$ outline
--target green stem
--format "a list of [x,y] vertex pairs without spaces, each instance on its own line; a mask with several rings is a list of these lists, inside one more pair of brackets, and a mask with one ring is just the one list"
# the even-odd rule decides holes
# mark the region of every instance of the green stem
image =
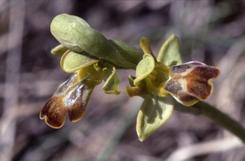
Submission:
[[238,137],[245,143],[245,129],[240,123],[221,111],[214,107],[209,104],[203,102],[199,102],[193,107],[186,107],[182,105],[178,104],[176,107],[176,110],[183,112],[185,112],[197,114],[201,114],[212,120],[212,121],[221,126],[232,133]]

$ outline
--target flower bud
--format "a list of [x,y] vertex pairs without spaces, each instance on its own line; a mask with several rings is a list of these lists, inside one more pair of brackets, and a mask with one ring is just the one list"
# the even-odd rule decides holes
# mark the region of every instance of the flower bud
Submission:
[[50,28],[52,35],[65,47],[72,51],[79,53],[86,52],[90,56],[96,59],[100,59],[105,60],[119,67],[124,68],[135,68],[137,62],[141,59],[142,55],[140,52],[124,43],[114,40],[109,40],[102,34],[98,32],[91,27],[89,25],[86,21],[79,17],[66,14],[60,14],[53,19],[51,23]]

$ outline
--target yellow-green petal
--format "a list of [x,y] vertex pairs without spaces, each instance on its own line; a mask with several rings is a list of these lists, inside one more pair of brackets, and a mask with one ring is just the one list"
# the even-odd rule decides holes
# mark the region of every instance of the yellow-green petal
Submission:
[[66,72],[71,73],[76,71],[82,68],[84,68],[93,64],[99,61],[94,59],[93,59],[82,54],[71,51],[67,51],[62,57],[60,63],[61,68]]
[[103,90],[104,90],[106,94],[120,94],[120,88],[119,90],[120,81],[116,72],[116,70],[117,69],[113,68],[112,72],[107,79],[103,86]]
[[57,56],[62,56],[68,49],[62,45],[60,44],[58,45],[51,50],[51,54]]
[[136,67],[136,79],[134,80],[134,84],[137,85],[141,81],[150,75],[154,70],[155,66],[155,62],[154,58],[150,55],[145,55],[143,59],[140,61]]
[[153,54],[151,48],[151,43],[149,38],[143,36],[143,37],[140,38],[140,46],[144,53],[144,55],[152,55],[153,57]]

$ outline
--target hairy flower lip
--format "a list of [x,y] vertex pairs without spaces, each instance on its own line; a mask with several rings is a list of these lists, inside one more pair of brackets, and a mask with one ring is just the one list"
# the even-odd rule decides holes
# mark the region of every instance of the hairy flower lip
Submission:
[[169,80],[166,83],[164,88],[179,102],[187,106],[190,106],[196,103],[200,100],[204,100],[212,93],[213,87],[212,80],[216,78],[219,74],[220,73],[218,68],[213,66],[209,66],[201,62],[197,61],[192,61],[180,65],[174,66],[171,68]]
[[68,115],[69,120],[74,123],[77,122],[82,119],[83,116],[85,111],[85,106],[87,105],[81,101],[74,100],[78,102],[73,103],[70,105],[66,105],[66,104],[64,100],[66,99],[62,96],[52,96],[48,101],[43,107],[40,113],[40,119],[44,121],[49,127],[53,128],[58,129],[63,127],[65,123],[67,115]]
[[[71,78],[61,84],[57,89],[53,96],[49,99],[40,112],[40,119],[51,128],[58,129],[63,127],[65,123],[67,115],[68,115],[69,120],[72,122],[78,122],[82,117],[84,115],[86,104],[89,98],[88,91],[92,91],[88,89],[87,89],[85,84],[84,81],[77,82],[76,77],[74,74]],[[84,96],[84,92],[86,93]]]
[[42,120],[46,123],[45,124],[52,128],[57,129],[59,129],[63,127],[65,122],[65,117],[67,110],[63,105],[63,98],[60,96],[52,96],[48,101],[43,107],[41,111],[39,116],[41,120]]
[[77,85],[73,90],[66,95],[64,99],[64,103],[67,110],[69,120],[74,123],[79,121],[82,117],[84,115],[86,104],[86,102],[83,97],[83,94],[86,87],[84,84],[80,84],[82,85]]
[[[203,100],[207,99],[208,96],[212,94],[213,88],[213,79],[217,78],[219,74],[219,70],[215,67],[211,67],[209,66],[208,68],[202,67],[197,67],[190,73],[192,74],[193,72],[193,75],[197,75],[198,72],[202,72],[202,70],[207,70],[206,73],[208,74],[202,73],[207,77],[206,82],[204,81],[206,80],[200,80],[198,81],[203,81],[205,82],[198,82],[200,83],[206,83],[210,86],[207,87],[210,87],[209,91],[206,92],[208,93],[203,94],[203,95],[197,91],[194,90],[197,88],[193,87],[193,84],[197,84],[195,83],[192,84],[191,82],[196,81],[194,80],[188,80],[188,77],[187,80],[191,83],[188,83],[187,85],[188,91],[196,97],[201,100]],[[201,88],[200,86],[199,88]],[[213,73],[210,73],[211,72]]]

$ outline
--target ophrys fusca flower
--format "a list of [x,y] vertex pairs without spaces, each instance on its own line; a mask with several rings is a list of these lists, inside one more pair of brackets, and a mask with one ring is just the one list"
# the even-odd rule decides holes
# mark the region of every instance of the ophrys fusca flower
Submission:
[[174,66],[171,67],[170,72],[170,79],[166,82],[165,87],[165,88],[176,100],[184,105],[189,106],[190,106],[198,102],[198,100],[203,100],[207,98],[212,92],[213,87],[212,80],[212,79],[216,78],[219,74],[219,70],[215,67],[213,66],[209,66],[201,62],[197,61],[192,61],[180,65]]
[[79,121],[82,117],[85,111],[86,106],[91,92],[92,92],[92,89],[88,87],[84,81],[77,82],[77,80],[76,75],[73,75],[70,79],[61,84],[53,95],[44,106],[40,113],[40,118],[49,126],[53,128],[60,128],[64,125],[66,118],[67,114],[70,121],[75,122]]

